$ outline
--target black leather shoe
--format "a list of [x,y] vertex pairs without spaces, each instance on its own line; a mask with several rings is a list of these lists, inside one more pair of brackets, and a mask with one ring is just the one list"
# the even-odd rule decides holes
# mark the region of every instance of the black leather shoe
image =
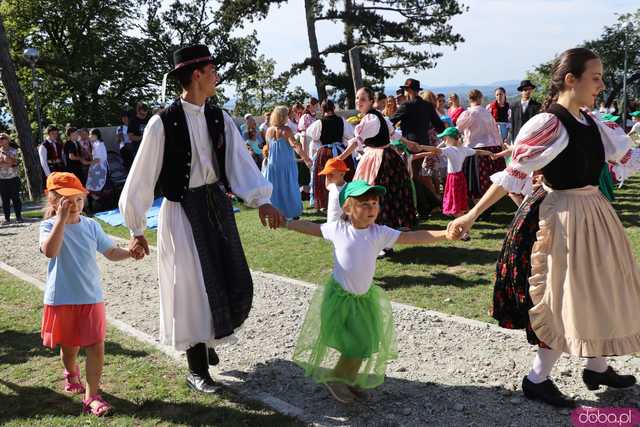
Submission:
[[219,385],[214,382],[212,378],[208,375],[204,376],[197,374],[193,372],[189,372],[186,378],[186,382],[188,387],[193,390],[201,393],[210,394],[214,394],[220,392],[221,388]]
[[220,360],[214,348],[208,348],[208,364],[211,366],[215,366],[219,364]]
[[538,400],[549,404],[556,407],[571,408],[576,406],[575,400],[569,398],[560,392],[560,391],[550,379],[548,379],[540,384],[536,384],[532,382],[525,376],[522,383],[522,387],[525,397],[532,400]]
[[600,385],[605,385],[614,388],[626,388],[631,387],[636,384],[636,378],[632,375],[618,375],[610,365],[605,372],[601,373],[586,369],[584,369],[582,375],[583,381],[589,390],[598,390]]

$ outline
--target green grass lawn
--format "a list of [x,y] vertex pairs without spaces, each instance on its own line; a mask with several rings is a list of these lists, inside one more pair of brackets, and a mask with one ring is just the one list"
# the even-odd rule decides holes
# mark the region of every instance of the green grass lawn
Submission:
[[[492,321],[487,313],[491,303],[495,265],[507,227],[513,216],[515,205],[506,197],[497,207],[490,220],[477,222],[472,231],[472,240],[468,242],[444,242],[437,245],[414,247],[398,246],[393,257],[378,261],[375,282],[387,290],[392,300],[443,312],[486,321]],[[332,260],[330,243],[317,238],[313,238],[285,230],[272,231],[262,227],[255,210],[243,208],[236,216],[238,225],[250,267],[255,270],[273,273],[318,284],[323,282],[331,272]],[[636,178],[629,181],[617,194],[617,199],[614,204],[626,228],[634,249],[636,258],[640,260],[640,179]],[[444,229],[450,219],[437,214],[434,218],[420,224],[420,228]],[[128,231],[123,227],[112,227],[102,224],[108,233],[128,238]],[[302,218],[314,221],[324,221],[307,209]],[[146,231],[149,242],[155,244],[155,231]]]
[[183,382],[186,369],[180,368],[166,356],[112,328],[108,328],[103,388],[103,396],[116,409],[112,416],[99,420],[94,417],[81,415],[81,397],[68,395],[62,391],[62,366],[57,352],[42,346],[39,331],[42,295],[40,291],[4,272],[0,272],[0,424],[6,426],[67,426],[90,425],[138,426],[193,425],[265,426],[301,425],[295,421],[251,402],[244,402],[228,391],[220,396],[207,396],[191,393]]

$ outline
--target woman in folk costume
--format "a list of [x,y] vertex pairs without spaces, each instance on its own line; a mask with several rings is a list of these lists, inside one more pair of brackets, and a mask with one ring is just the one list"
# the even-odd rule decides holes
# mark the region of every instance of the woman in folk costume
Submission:
[[[468,109],[461,114],[457,121],[457,128],[464,134],[464,145],[469,148],[486,150],[496,154],[502,151],[502,140],[496,123],[490,112],[482,106],[483,95],[478,89],[472,89],[468,95],[470,105]],[[469,194],[474,201],[479,200],[491,185],[491,175],[506,168],[505,160],[501,158],[494,159],[488,156],[475,156],[466,158],[463,169],[467,178]]]
[[510,106],[506,99],[506,91],[502,86],[495,89],[495,100],[488,104],[486,108],[491,114],[497,124],[503,143],[508,140],[511,118],[511,111]]
[[[324,167],[328,160],[341,154],[346,147],[345,142],[354,137],[353,127],[344,119],[335,114],[335,106],[332,100],[326,100],[321,103],[322,118],[314,122],[307,128],[306,133],[311,139],[313,145],[320,145],[313,158],[313,165],[311,171],[311,183],[313,191],[313,199],[315,210],[327,210],[328,194],[325,184],[325,177],[318,174]],[[355,166],[352,155],[344,159],[349,171],[344,178],[348,182],[352,180],[355,169]]]
[[356,95],[356,104],[358,111],[364,115],[354,131],[355,137],[350,140],[347,148],[338,158],[343,160],[349,157],[357,145],[365,145],[365,151],[358,163],[354,179],[363,180],[372,185],[381,185],[387,189],[387,195],[376,223],[395,228],[409,228],[414,224],[416,217],[416,211],[413,201],[411,179],[402,159],[395,150],[390,147],[390,140],[399,139],[412,145],[419,145],[405,139],[399,135],[388,120],[383,117],[381,113],[373,108],[373,91],[367,87],[359,89]]
[[150,253],[143,232],[146,226],[146,213],[152,202],[157,181],[165,198],[160,209],[158,231],[158,273],[160,289],[160,341],[180,351],[186,351],[189,370],[187,385],[198,392],[215,393],[218,389],[208,371],[208,365],[219,362],[212,345],[222,340],[233,341],[234,331],[242,325],[250,311],[253,293],[252,280],[239,237],[230,200],[226,194],[228,190],[242,198],[250,206],[259,207],[260,220],[275,229],[283,219],[279,212],[270,205],[271,185],[258,171],[232,118],[221,110],[208,104],[206,99],[214,94],[218,78],[212,57],[206,45],[183,47],[174,53],[175,68],[167,75],[178,79],[183,93],[171,105],[152,117],[145,129],[142,142],[121,195],[119,206],[132,237],[130,247],[136,253]]
[[[622,225],[614,209],[598,189],[600,171],[606,161],[618,161],[622,170],[629,164],[630,139],[613,124],[603,123],[579,107],[593,104],[598,93],[605,89],[602,79],[603,67],[600,58],[588,49],[577,48],[566,51],[556,60],[552,70],[551,91],[545,112],[535,116],[524,125],[516,139],[512,162],[508,169],[492,176],[493,185],[476,206],[468,213],[449,224],[449,231],[456,236],[468,231],[480,214],[510,191],[530,195],[519,208],[507,234],[497,266],[497,276],[494,291],[493,315],[502,327],[526,329],[529,343],[539,346],[531,371],[523,380],[523,390],[526,397],[540,400],[556,406],[575,406],[574,400],[562,394],[548,377],[555,363],[563,352],[588,359],[582,377],[587,388],[592,391],[603,385],[622,389],[636,383],[635,376],[617,374],[607,363],[606,357],[638,353],[640,347],[640,273]],[[544,183],[534,191],[532,177],[533,171],[541,171]],[[613,263],[602,263],[604,259],[617,260]]]

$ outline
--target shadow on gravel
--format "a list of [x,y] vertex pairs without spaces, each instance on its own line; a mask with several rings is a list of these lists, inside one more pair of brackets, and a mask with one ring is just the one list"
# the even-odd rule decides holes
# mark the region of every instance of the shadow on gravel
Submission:
[[[19,331],[5,330],[0,332],[0,365],[5,364],[21,364],[26,362],[35,357],[49,357],[58,350],[52,350],[43,346],[41,337],[39,333],[27,333]],[[111,341],[105,341],[105,354],[122,355],[132,357],[144,357],[149,354],[144,351],[131,350],[123,347],[119,344]]]
[[390,262],[402,264],[412,263],[433,265],[436,264],[450,266],[459,266],[462,259],[465,264],[482,264],[495,263],[499,255],[499,251],[475,248],[457,247],[433,246],[416,246],[412,247],[399,247],[392,256],[384,259]]
[[458,274],[440,273],[436,273],[428,276],[400,275],[394,276],[390,275],[379,277],[375,279],[376,283],[386,290],[415,287],[416,286],[428,287],[439,286],[454,286],[460,288],[467,288],[475,286],[487,286],[487,279],[482,277],[476,277],[470,280],[463,278]]
[[[569,425],[569,415],[547,405],[525,399],[519,391],[515,392],[510,388],[506,391],[505,387],[479,384],[475,385],[456,385],[433,383],[425,379],[411,380],[387,376],[383,385],[369,392],[370,400],[344,405],[335,401],[324,387],[305,377],[302,369],[289,360],[273,359],[265,363],[259,363],[252,372],[229,371],[221,373],[244,381],[240,388],[265,392],[303,410],[306,416],[323,425],[433,425],[444,426],[454,425],[501,426],[505,425],[526,426],[532,425],[545,426]],[[596,400],[579,400],[582,405],[606,407],[611,406],[631,406],[635,390],[602,392]]]

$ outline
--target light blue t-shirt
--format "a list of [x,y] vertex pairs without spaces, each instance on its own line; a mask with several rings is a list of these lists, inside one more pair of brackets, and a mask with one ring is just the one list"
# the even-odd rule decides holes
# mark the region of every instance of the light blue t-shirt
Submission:
[[[49,260],[46,287],[44,297],[44,304],[49,305],[82,304],[95,304],[103,301],[99,270],[96,259],[96,252],[104,253],[114,247],[114,243],[104,232],[97,222],[82,215],[78,224],[65,224],[63,243],[58,256]],[[41,222],[39,239],[40,245],[48,238],[54,226],[56,218],[54,217]]]

